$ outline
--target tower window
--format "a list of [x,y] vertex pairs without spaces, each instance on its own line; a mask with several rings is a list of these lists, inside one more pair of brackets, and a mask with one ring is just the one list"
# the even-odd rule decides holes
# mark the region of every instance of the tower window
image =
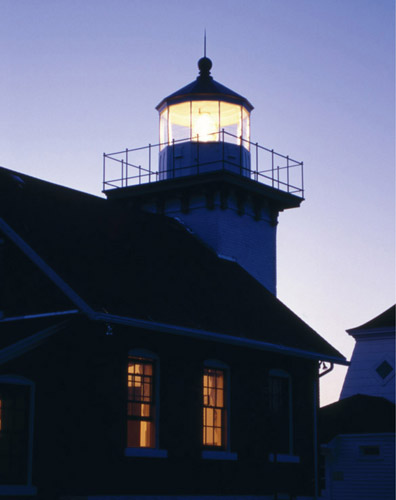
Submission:
[[210,447],[225,448],[226,444],[226,431],[225,427],[226,417],[225,394],[225,375],[224,370],[216,368],[205,367],[203,378],[203,445]]
[[390,374],[393,370],[392,366],[386,361],[383,361],[376,369],[376,371],[381,378],[384,379]]
[[155,417],[154,384],[154,372],[155,368],[153,360],[145,358],[129,356],[128,363],[128,378],[127,382],[128,386],[127,409],[127,447],[134,447],[153,448],[156,446],[155,439]]

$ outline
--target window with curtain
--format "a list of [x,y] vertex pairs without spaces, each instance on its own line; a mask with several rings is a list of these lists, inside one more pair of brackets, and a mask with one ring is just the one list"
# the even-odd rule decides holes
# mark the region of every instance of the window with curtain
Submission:
[[127,387],[128,391],[127,402],[127,447],[155,448],[155,392],[154,388],[155,364],[153,359],[133,356],[129,356],[128,361]]
[[203,445],[209,447],[226,448],[226,404],[225,397],[226,393],[225,389],[225,371],[217,368],[205,367],[203,377]]

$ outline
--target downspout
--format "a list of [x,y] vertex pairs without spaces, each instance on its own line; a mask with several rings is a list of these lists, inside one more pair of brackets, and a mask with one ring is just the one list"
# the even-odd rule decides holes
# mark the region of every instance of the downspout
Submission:
[[314,437],[313,435],[314,441],[314,500],[318,500],[318,439],[317,432],[318,434],[317,417],[318,395],[318,385],[319,377],[315,377],[313,387],[313,402],[314,424]]
[[[330,365],[327,369],[326,365],[324,365],[326,370],[319,374],[318,373],[318,377],[315,377],[314,384],[313,396],[314,402],[314,499],[318,500],[319,496],[319,489],[318,466],[319,461],[318,450],[318,435],[317,414],[317,410],[319,402],[318,399],[318,392],[319,378],[331,372],[334,367],[334,363],[330,361]],[[319,361],[318,366],[320,367],[321,363]]]

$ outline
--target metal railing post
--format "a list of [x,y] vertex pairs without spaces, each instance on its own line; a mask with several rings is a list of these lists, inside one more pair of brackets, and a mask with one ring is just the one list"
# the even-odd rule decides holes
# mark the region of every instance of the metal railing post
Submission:
[[149,143],[149,184],[151,181],[151,143]]
[[128,186],[128,148],[126,148],[126,186]]
[[241,177],[243,175],[242,166],[242,134],[239,139],[240,139],[240,173]]
[[301,179],[302,193],[302,197],[304,197],[304,177],[303,162],[301,162]]
[[256,181],[258,181],[258,144],[256,141]]
[[291,191],[290,190],[289,179],[289,156],[287,156],[287,192]]
[[105,161],[106,155],[107,154],[103,153],[103,192],[105,189],[106,182],[105,169]]
[[122,159],[121,162],[121,187],[125,186],[124,185],[124,159]]
[[174,153],[175,147],[175,141],[176,140],[172,139],[172,176],[174,179],[175,175],[175,151]]
[[225,152],[224,135],[224,127],[222,130],[222,169],[225,170]]
[[271,150],[272,160],[272,187],[274,187],[274,151],[273,149]]
[[199,134],[197,134],[197,175],[199,175]]

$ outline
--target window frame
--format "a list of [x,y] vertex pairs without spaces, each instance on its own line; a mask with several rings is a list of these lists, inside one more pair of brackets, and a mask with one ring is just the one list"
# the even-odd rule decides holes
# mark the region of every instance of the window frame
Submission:
[[[375,373],[375,378],[377,382],[378,383],[383,387],[387,385],[390,380],[395,377],[395,370],[394,361],[388,356],[382,356],[373,363],[372,366]],[[377,372],[378,368],[385,362],[390,366],[391,370],[384,378]]]
[[22,376],[10,374],[6,374],[4,375],[0,375],[0,384],[9,385],[20,385],[27,386],[29,390],[28,415],[27,416],[28,423],[27,464],[27,479],[26,484],[0,484],[0,496],[19,495],[24,495],[28,496],[37,494],[37,488],[32,483],[32,463],[33,455],[34,433],[35,392],[35,383],[32,381]]
[[128,351],[127,355],[126,370],[126,405],[125,412],[126,424],[125,441],[127,442],[128,433],[127,426],[128,421],[130,420],[128,414],[128,402],[129,402],[127,393],[128,389],[128,371],[129,357],[143,358],[151,362],[153,366],[153,408],[154,442],[154,447],[130,447],[126,446],[124,453],[126,457],[143,457],[166,458],[168,454],[167,450],[159,449],[160,425],[160,363],[159,356],[153,352],[146,349],[136,348]]
[[[294,448],[294,439],[293,408],[293,394],[292,379],[290,374],[286,371],[282,369],[270,369],[269,372],[268,378],[269,394],[269,398],[272,398],[271,389],[271,378],[282,378],[288,380],[288,422],[289,438],[288,449],[286,453],[278,453],[276,450],[276,457],[275,457],[274,453],[270,453],[270,461],[275,461],[275,459],[278,459],[278,461],[289,461],[286,457],[293,458]],[[293,462],[296,460],[292,460]]]
[[[237,453],[231,451],[231,431],[230,427],[231,401],[230,366],[225,363],[216,359],[208,359],[203,362],[201,385],[201,432],[200,430],[202,448],[201,457],[205,459],[228,460],[237,460]],[[206,368],[218,370],[222,370],[224,374],[224,391],[223,395],[224,401],[224,407],[222,436],[224,441],[223,446],[219,447],[207,445],[203,443],[204,418],[203,414],[205,406],[204,401],[203,381],[204,372]]]

